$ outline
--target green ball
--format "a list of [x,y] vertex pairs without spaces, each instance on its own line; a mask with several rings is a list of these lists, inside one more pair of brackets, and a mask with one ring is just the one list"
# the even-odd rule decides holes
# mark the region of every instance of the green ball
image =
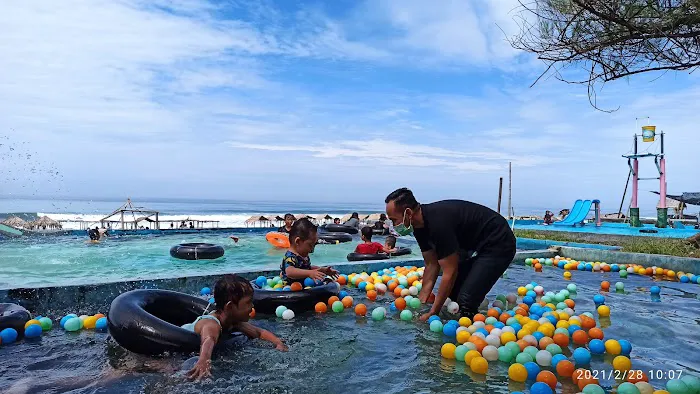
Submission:
[[504,346],[510,350],[513,357],[517,357],[516,356],[521,353],[519,345],[515,342],[509,342],[504,345]]
[[413,313],[409,310],[405,309],[400,313],[400,319],[404,321],[411,321],[413,317]]
[[421,304],[420,300],[418,298],[414,298],[409,301],[409,307],[413,309],[417,309],[420,308]]
[[373,320],[378,321],[379,321],[383,320],[386,316],[386,309],[382,307],[376,307],[372,312],[372,316]]
[[46,317],[42,317],[39,321],[43,331],[49,331],[52,327],[53,324],[51,319]]
[[553,343],[546,346],[546,351],[550,352],[553,356],[558,354],[562,354],[562,350],[560,346]]
[[666,382],[666,387],[667,391],[671,394],[692,394],[691,390],[686,384],[686,383],[679,379],[673,379]]
[[471,350],[466,346],[464,345],[460,345],[456,347],[455,352],[455,358],[459,361],[464,361],[465,356],[468,351]]
[[535,347],[533,346],[529,346],[525,348],[523,352],[529,354],[533,359],[534,360],[539,350]]
[[77,331],[81,329],[82,327],[82,323],[79,318],[75,317],[77,318],[72,318],[68,320],[64,323],[64,330],[72,332]]
[[567,290],[570,292],[576,292],[577,290],[577,286],[573,283],[571,283],[567,285]]
[[552,297],[548,296],[549,295],[545,295],[541,297],[541,300],[546,303],[548,303],[552,302]]
[[615,286],[617,290],[623,290],[624,288],[624,283],[622,282],[616,282]]
[[525,260],[525,264],[529,266],[531,266],[533,262],[532,258],[526,258]]
[[625,278],[629,275],[628,274],[626,270],[621,270],[620,269],[619,274],[621,278]]
[[332,310],[337,313],[343,312],[344,310],[344,306],[341,301],[335,301],[332,305]]
[[430,323],[430,330],[433,332],[438,333],[442,333],[443,329],[443,324],[442,322],[438,320],[434,320],[434,321]]
[[560,328],[555,329],[554,333],[556,334],[559,333],[563,334],[567,336],[569,336],[570,335],[567,329],[563,328],[560,327]]
[[281,305],[276,308],[275,313],[278,318],[281,318],[283,314],[288,308],[285,306],[284,306]]
[[415,286],[419,292],[422,290],[422,283],[419,282],[419,283],[415,285]]
[[508,348],[504,346],[502,346],[498,348],[498,359],[503,362],[509,363],[512,360],[513,356],[512,351]]
[[625,382],[619,385],[617,389],[617,393],[620,394],[640,394],[639,388],[635,385],[633,383]]
[[560,302],[556,305],[556,309],[559,310],[563,310],[567,308],[568,307],[565,302]]
[[587,384],[582,391],[585,394],[605,394],[605,392],[603,388],[597,384]]
[[271,287],[273,287],[275,284],[276,283],[272,280],[274,279],[267,279],[267,285]]
[[691,393],[696,394],[700,394],[700,378],[697,377],[692,375],[686,374],[684,374],[684,375],[680,380],[685,383],[687,387],[691,390]]
[[563,289],[560,291],[560,295],[561,294],[566,298],[568,298],[570,294],[569,290],[565,289]]
[[497,300],[501,301],[504,305],[507,304],[507,300],[505,295],[499,294],[498,296],[497,294],[496,300]]
[[561,293],[559,293],[555,295],[554,299],[558,302],[562,302],[567,298]]
[[534,359],[529,353],[523,352],[521,353],[519,353],[516,357],[516,362],[522,364],[524,364],[528,362],[532,362],[535,360]]

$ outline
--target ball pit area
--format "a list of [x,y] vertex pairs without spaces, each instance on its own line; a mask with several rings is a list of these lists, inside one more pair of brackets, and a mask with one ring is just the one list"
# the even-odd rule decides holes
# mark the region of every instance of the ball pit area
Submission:
[[[589,393],[651,394],[664,389],[670,394],[694,394],[692,376],[698,376],[697,350],[700,344],[697,322],[700,317],[700,286],[678,281],[654,281],[649,277],[633,273],[622,279],[617,272],[573,272],[572,280],[564,280],[561,270],[544,265],[541,273],[528,266],[513,265],[489,294],[489,306],[473,319],[458,319],[448,314],[449,303],[440,317],[431,317],[429,322],[420,322],[417,317],[428,309],[417,300],[422,269],[409,267],[385,271],[350,274],[338,280],[345,283],[338,297],[316,305],[315,311],[301,313],[287,309],[276,315],[256,315],[252,323],[275,332],[291,349],[283,354],[256,340],[219,352],[212,362],[214,378],[199,384],[185,381],[182,365],[191,365],[190,355],[177,354],[156,359],[131,354],[112,342],[106,332],[85,328],[73,333],[60,328],[60,321],[67,313],[51,316],[53,328],[35,339],[25,339],[9,345],[0,344],[0,388],[33,392],[71,390],[78,393],[170,392],[174,393],[249,392],[337,392],[337,382],[362,382],[352,387],[353,392],[456,392]],[[614,374],[629,368],[645,372],[651,386],[643,382],[617,382]],[[671,371],[680,372],[685,381],[670,380]],[[201,285],[191,295],[211,296]],[[598,315],[600,306],[609,307],[609,316]],[[659,295],[652,297],[650,287],[659,286]],[[623,282],[623,292],[616,292],[615,282]],[[604,280],[611,284],[608,291],[600,289]],[[603,296],[602,304],[596,306],[595,295]],[[548,313],[547,307],[557,311],[556,315]],[[541,306],[544,296],[550,301]]]

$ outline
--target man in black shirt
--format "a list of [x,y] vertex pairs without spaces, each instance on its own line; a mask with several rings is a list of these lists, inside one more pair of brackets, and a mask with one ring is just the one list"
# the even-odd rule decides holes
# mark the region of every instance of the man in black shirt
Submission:
[[421,316],[420,320],[426,320],[432,315],[438,314],[448,296],[460,306],[459,315],[472,318],[488,292],[511,263],[516,251],[516,239],[507,222],[500,214],[482,205],[462,200],[447,200],[426,204],[419,204],[410,189],[400,188],[389,194],[385,200],[387,215],[400,235],[407,235],[413,233],[420,247],[425,262],[425,266],[419,298],[423,303],[427,302],[442,268],[442,279],[433,305],[429,313]]

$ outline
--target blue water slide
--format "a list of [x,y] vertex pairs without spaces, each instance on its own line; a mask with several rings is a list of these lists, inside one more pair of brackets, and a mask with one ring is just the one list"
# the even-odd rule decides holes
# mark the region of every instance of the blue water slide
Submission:
[[583,200],[582,204],[580,205],[579,210],[575,212],[573,211],[568,215],[566,219],[571,219],[567,223],[559,222],[564,225],[568,225],[575,226],[583,223],[583,222],[588,215],[592,205],[594,201],[590,200]]
[[579,212],[583,204],[583,200],[579,199],[580,200],[576,200],[570,212],[562,221],[555,222],[552,224],[557,225],[572,225],[574,216]]

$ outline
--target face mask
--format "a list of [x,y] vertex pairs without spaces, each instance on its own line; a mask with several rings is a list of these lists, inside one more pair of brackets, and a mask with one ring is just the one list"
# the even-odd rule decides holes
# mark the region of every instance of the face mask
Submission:
[[404,222],[406,221],[406,215],[407,209],[404,213],[403,221],[398,225],[394,227],[394,229],[400,236],[404,236],[409,235],[413,233],[412,218],[409,222],[409,227],[405,226]]

